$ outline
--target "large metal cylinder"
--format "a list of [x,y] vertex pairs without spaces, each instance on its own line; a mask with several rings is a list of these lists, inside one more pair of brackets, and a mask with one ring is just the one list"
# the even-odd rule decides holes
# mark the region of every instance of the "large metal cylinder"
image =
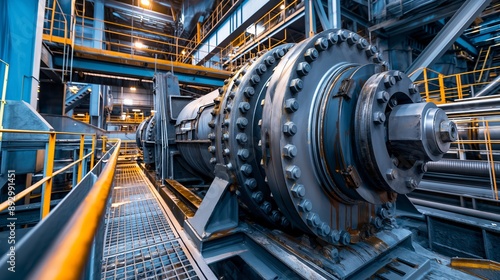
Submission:
[[210,176],[216,164],[225,165],[236,183],[234,189],[242,205],[258,218],[273,226],[295,228],[314,235],[332,244],[345,244],[362,239],[391,222],[396,195],[410,192],[417,186],[424,174],[426,161],[440,159],[458,135],[455,123],[449,121],[444,112],[433,104],[422,103],[417,87],[401,71],[388,71],[377,49],[355,33],[344,30],[327,30],[295,45],[283,45],[267,52],[241,67],[225,84],[223,88],[197,100],[186,106],[177,119],[176,131],[179,150],[188,163],[200,173]]

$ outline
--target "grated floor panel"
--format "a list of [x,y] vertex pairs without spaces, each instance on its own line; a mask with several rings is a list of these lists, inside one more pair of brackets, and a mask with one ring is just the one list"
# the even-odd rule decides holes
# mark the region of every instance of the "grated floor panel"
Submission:
[[106,226],[101,279],[199,279],[189,257],[186,255],[180,239],[171,227],[157,199],[152,193],[147,179],[137,164],[123,164],[118,166],[115,175],[115,186],[112,192],[112,203],[106,214]]

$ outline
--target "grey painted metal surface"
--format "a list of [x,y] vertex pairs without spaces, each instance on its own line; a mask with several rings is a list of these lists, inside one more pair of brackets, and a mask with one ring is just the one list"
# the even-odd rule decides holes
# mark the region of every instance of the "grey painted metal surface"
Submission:
[[446,51],[481,12],[488,6],[491,1],[489,0],[467,0],[446,24],[426,48],[411,65],[405,72],[408,74],[413,73],[411,78],[414,82],[421,73],[421,69],[429,66],[441,56]]
[[[49,131],[53,131],[54,129],[46,120],[27,103],[23,101],[18,101],[6,100],[3,122],[2,126],[6,129],[28,130]],[[3,133],[2,141],[48,141],[48,135],[44,134],[36,134],[32,135],[23,133]]]

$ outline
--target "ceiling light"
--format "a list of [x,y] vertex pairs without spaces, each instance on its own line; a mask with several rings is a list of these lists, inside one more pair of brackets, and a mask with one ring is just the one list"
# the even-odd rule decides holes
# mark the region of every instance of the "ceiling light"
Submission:
[[134,44],[136,48],[140,49],[145,48],[147,47],[141,42],[140,41],[136,41]]
[[283,4],[281,4],[280,7],[281,10],[284,10],[285,9],[285,5]]
[[85,114],[84,114],[78,113],[80,114],[76,114],[76,116],[85,116]]
[[133,87],[130,87],[131,92],[132,91],[136,91],[136,87],[135,86],[131,86]]
[[148,0],[141,0],[141,5],[146,6],[150,7],[148,6],[150,6],[150,1]]
[[141,110],[139,109],[132,109],[133,112],[141,112]]
[[183,49],[181,53],[183,54],[181,55],[183,55],[187,54],[186,53],[185,49],[184,51]]
[[133,105],[133,100],[131,99],[124,99],[123,102],[124,105]]

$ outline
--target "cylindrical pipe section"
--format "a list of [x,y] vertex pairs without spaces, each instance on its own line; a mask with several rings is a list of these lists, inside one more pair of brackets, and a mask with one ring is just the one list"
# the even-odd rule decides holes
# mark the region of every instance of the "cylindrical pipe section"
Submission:
[[208,124],[212,118],[211,112],[214,105],[214,98],[218,96],[217,90],[206,95],[191,102],[182,110],[177,119],[176,128],[176,143],[179,151],[191,167],[201,174],[207,177],[213,177],[214,165],[209,162],[212,157],[212,150],[210,146],[210,128]]
[[500,215],[492,213],[477,210],[450,205],[439,203],[418,199],[414,198],[410,198],[410,201],[417,205],[433,208],[465,215],[493,221],[500,222]]
[[500,75],[493,80],[485,87],[478,92],[475,96],[478,97],[490,95],[494,93],[500,86]]
[[[471,160],[442,160],[435,162],[427,162],[427,170],[431,172],[450,173],[470,176],[474,176],[489,177],[491,173],[491,167],[490,162],[485,161]],[[500,163],[493,163],[494,167],[495,174],[500,174]]]

